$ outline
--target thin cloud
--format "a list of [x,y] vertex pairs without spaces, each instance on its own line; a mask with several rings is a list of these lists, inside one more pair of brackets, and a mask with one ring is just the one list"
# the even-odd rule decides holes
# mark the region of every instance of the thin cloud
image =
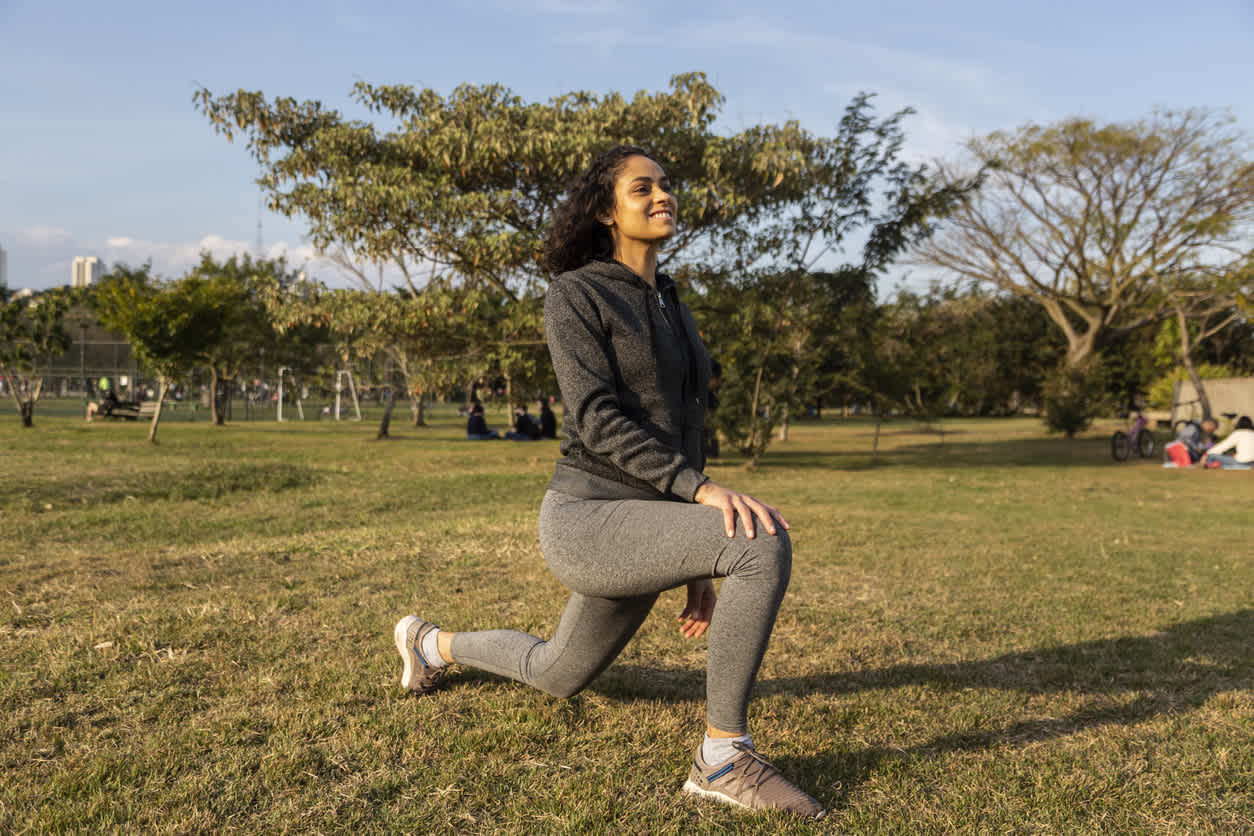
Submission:
[[872,43],[852,41],[839,37],[794,30],[757,16],[743,16],[734,20],[690,25],[677,33],[674,40],[689,48],[724,50],[732,49],[766,50],[794,57],[816,54],[828,65],[835,64],[868,67],[891,74],[921,74],[932,82],[986,93],[992,86],[987,71],[980,66]]
[[[156,273],[168,276],[177,276],[187,272],[199,262],[202,253],[207,252],[220,261],[235,255],[253,252],[255,245],[245,241],[235,240],[211,233],[196,242],[161,242],[147,241],[127,236],[111,236],[106,239],[104,248],[104,260],[112,264],[123,263],[134,265],[151,262]],[[290,266],[296,267],[314,261],[318,256],[310,245],[289,246],[285,240],[266,246],[264,257],[270,259],[285,258]]]
[[50,249],[67,245],[72,242],[73,236],[69,231],[61,227],[40,225],[27,228],[19,231],[17,235],[17,243],[27,247],[42,249]]

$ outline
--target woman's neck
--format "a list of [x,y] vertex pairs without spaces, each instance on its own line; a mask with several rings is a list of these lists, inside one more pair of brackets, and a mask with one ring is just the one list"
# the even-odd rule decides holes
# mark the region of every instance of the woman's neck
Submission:
[[614,258],[635,273],[651,287],[656,288],[656,274],[658,245],[653,243],[647,244],[632,242],[618,242],[615,247]]

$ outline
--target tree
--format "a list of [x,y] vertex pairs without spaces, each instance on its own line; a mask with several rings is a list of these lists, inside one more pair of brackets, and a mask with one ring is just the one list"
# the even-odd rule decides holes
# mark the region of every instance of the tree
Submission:
[[1250,249],[1244,264],[1239,263],[1228,266],[1216,275],[1159,276],[1159,284],[1175,322],[1179,339],[1178,359],[1198,395],[1204,419],[1212,417],[1211,404],[1201,376],[1192,358],[1196,346],[1238,322],[1242,316],[1242,309],[1254,296],[1254,249]]
[[[996,133],[967,142],[970,160],[988,175],[985,187],[968,197],[948,219],[945,230],[916,247],[919,261],[1041,303],[1067,340],[1066,367],[1079,368],[1113,336],[1128,333],[1168,315],[1163,293],[1179,279],[1197,275],[1226,276],[1250,258],[1254,217],[1254,164],[1248,139],[1237,130],[1232,116],[1206,110],[1159,111],[1140,121],[1100,125],[1086,119],[1072,118],[1050,126],[1028,125],[1013,133]],[[942,175],[952,178],[954,168],[941,166]],[[1088,391],[1085,387],[1070,386],[1068,392]]]
[[[858,97],[843,116],[838,137],[815,136],[794,123],[755,126],[727,136],[713,132],[722,98],[700,72],[673,77],[670,91],[634,95],[569,93],[542,103],[526,103],[499,85],[460,86],[447,99],[434,91],[359,83],[353,90],[358,101],[398,128],[384,132],[365,122],[348,121],[319,102],[302,102],[243,91],[216,98],[204,88],[195,95],[196,105],[228,140],[242,132],[264,173],[259,180],[274,210],[306,219],[315,246],[366,262],[399,264],[412,292],[427,277],[455,286],[491,288],[511,304],[487,342],[497,346],[505,380],[533,369],[541,294],[546,280],[538,259],[542,231],[568,184],[599,153],[623,141],[649,147],[669,174],[681,207],[682,227],[660,259],[662,268],[679,255],[700,265],[691,275],[727,284],[716,293],[723,297],[753,290],[754,281],[784,288],[790,305],[804,301],[805,276],[853,231],[869,234],[858,268],[877,273],[961,192],[899,162],[904,112],[883,120],[874,119],[867,96]],[[786,336],[781,329],[814,318],[795,307],[784,310],[777,305],[746,333],[798,358],[809,354],[811,326]],[[795,405],[797,386],[807,372],[799,365],[779,411],[777,417]],[[772,414],[749,403],[748,415]],[[744,372],[763,379],[762,365]]]
[[61,288],[31,295],[11,294],[7,287],[0,285],[0,366],[18,410],[22,427],[32,427],[34,408],[42,392],[43,380],[53,357],[63,354],[73,341],[63,325],[63,317],[70,304],[70,295]]
[[274,349],[278,336],[261,294],[265,288],[290,286],[295,283],[298,274],[288,268],[284,259],[254,259],[247,254],[234,255],[221,262],[205,251],[199,264],[180,280],[180,292],[189,298],[196,298],[199,306],[217,312],[218,319],[214,324],[215,339],[201,343],[196,363],[209,371],[211,383],[211,418],[214,425],[224,425],[225,414],[219,403],[219,389],[235,379],[245,363],[255,360],[267,349]]
[[443,274],[449,282],[489,285],[512,300],[537,295],[547,281],[537,257],[544,227],[571,180],[605,149],[622,142],[648,146],[668,172],[684,211],[684,225],[664,256],[710,249],[742,221],[762,216],[808,192],[805,181],[806,137],[796,124],[756,127],[727,137],[714,133],[712,127],[723,99],[700,72],[674,76],[669,92],[639,92],[629,100],[617,93],[574,92],[529,104],[501,85],[461,85],[449,96],[405,86],[354,85],[353,98],[397,129],[385,132],[366,122],[348,120],[318,102],[266,97],[260,92],[241,91],[217,97],[204,88],[195,93],[195,105],[229,141],[242,132],[263,172],[259,181],[274,211],[306,220],[313,245],[363,262],[397,264],[413,292],[428,274]]
[[[927,167],[907,165],[898,159],[904,139],[902,124],[909,110],[877,120],[868,96],[861,95],[846,108],[836,137],[820,137],[795,129],[800,164],[795,173],[782,177],[780,185],[798,195],[780,211],[755,214],[721,239],[728,251],[722,268],[687,273],[718,314],[706,323],[716,352],[726,358],[719,421],[754,465],[770,443],[773,428],[815,395],[818,376],[835,335],[831,326],[845,307],[865,299],[875,280],[902,250],[931,234],[933,224],[979,183],[978,177],[948,181],[930,178]],[[820,265],[838,255],[853,234],[866,236],[854,260],[829,271],[819,271]]]
[[166,282],[152,276],[150,265],[134,268],[119,264],[100,285],[95,300],[97,312],[106,326],[123,333],[131,343],[136,354],[158,377],[157,400],[149,430],[148,441],[155,444],[166,392],[170,385],[193,366],[211,345],[221,340],[223,318],[214,297],[203,292],[203,286],[186,280]]
[[[382,353],[402,378],[407,393],[421,409],[424,392],[484,373],[491,365],[491,346],[486,346],[467,328],[468,323],[481,323],[481,332],[493,331],[501,296],[485,289],[430,286],[418,292],[386,293],[346,289],[330,289],[318,283],[305,283],[284,289],[275,283],[262,296],[280,332],[311,326],[326,330],[342,363],[367,361]],[[390,401],[377,434],[379,438],[389,437]]]

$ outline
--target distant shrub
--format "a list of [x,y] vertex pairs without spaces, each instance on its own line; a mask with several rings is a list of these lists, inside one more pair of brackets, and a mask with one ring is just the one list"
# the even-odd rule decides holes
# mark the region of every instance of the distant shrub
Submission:
[[1089,427],[1095,417],[1105,406],[1106,395],[1105,374],[1100,362],[1094,359],[1080,366],[1069,368],[1059,368],[1050,374],[1043,387],[1044,418],[1047,428],[1052,432],[1060,432],[1071,438]]

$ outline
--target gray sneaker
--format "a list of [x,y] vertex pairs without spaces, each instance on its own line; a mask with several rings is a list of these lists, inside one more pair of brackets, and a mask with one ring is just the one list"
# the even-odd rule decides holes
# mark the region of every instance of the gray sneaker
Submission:
[[437,629],[436,625],[427,622],[412,614],[401,619],[394,628],[394,635],[396,646],[403,660],[403,671],[401,681],[402,687],[420,694],[429,692],[438,687],[447,670],[448,665],[438,666],[429,665],[421,651],[422,640],[431,631]]
[[696,752],[693,766],[682,790],[713,800],[753,810],[774,809],[785,810],[807,818],[822,819],[827,813],[820,803],[782,776],[779,770],[749,746],[735,741],[734,746],[741,754],[725,762],[712,766],[704,761],[700,745]]

